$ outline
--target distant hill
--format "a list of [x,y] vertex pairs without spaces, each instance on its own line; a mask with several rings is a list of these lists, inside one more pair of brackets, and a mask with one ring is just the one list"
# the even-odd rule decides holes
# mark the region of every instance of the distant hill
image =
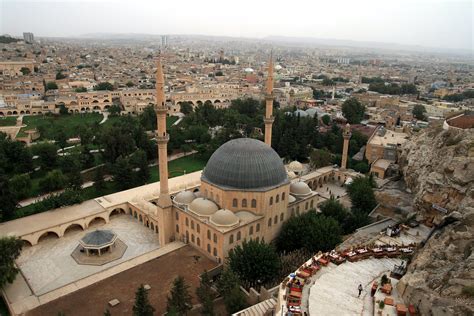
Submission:
[[21,41],[21,39],[17,39],[9,36],[7,35],[0,35],[0,43],[5,43],[5,44]]

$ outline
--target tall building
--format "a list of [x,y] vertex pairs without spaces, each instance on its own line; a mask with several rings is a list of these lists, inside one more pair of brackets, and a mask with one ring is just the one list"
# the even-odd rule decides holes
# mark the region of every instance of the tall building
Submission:
[[24,41],[29,44],[35,43],[34,42],[34,34],[30,32],[24,32],[23,35]]
[[161,44],[162,48],[164,48],[168,47],[168,35],[162,35],[161,38]]

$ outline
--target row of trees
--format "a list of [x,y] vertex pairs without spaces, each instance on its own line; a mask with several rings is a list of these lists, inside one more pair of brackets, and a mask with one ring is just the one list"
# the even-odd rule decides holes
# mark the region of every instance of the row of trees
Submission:
[[370,91],[374,91],[383,94],[397,95],[412,94],[417,94],[418,92],[416,85],[412,84],[403,84],[399,85],[395,83],[375,82],[369,84],[369,89]]

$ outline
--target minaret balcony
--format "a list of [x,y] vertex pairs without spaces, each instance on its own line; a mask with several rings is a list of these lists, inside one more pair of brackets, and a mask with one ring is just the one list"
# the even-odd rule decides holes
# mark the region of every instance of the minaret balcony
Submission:
[[169,109],[165,106],[166,107],[155,107],[155,111],[157,115],[162,114],[167,114],[168,110]]
[[272,116],[268,118],[266,116],[264,119],[264,123],[267,124],[273,124],[274,120],[274,116]]
[[169,141],[170,137],[168,133],[167,132],[165,136],[160,136],[156,135],[157,142],[160,143],[167,143]]

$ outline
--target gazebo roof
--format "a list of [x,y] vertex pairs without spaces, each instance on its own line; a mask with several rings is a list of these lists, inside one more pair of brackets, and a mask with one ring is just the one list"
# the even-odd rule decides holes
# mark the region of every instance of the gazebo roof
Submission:
[[97,230],[87,234],[81,239],[80,243],[84,246],[95,247],[99,247],[110,244],[111,243],[116,239],[117,235],[113,232],[109,230]]

